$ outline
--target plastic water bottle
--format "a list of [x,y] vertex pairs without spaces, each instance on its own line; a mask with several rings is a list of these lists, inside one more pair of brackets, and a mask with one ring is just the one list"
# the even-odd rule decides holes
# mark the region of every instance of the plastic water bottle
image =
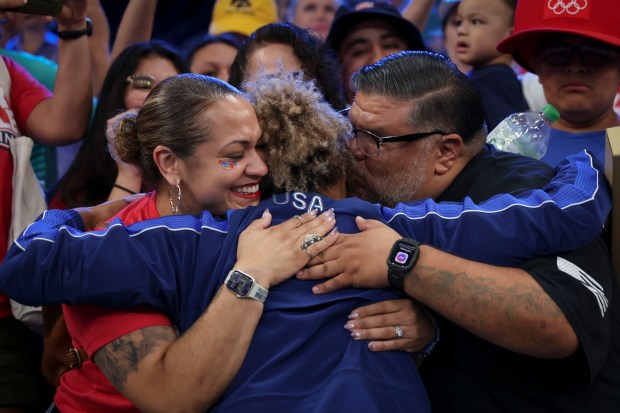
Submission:
[[494,128],[487,136],[487,142],[493,144],[497,149],[509,152],[522,154],[537,159],[542,158],[545,154],[548,146],[550,133],[550,124],[559,119],[560,115],[556,108],[551,105],[547,105],[539,112],[524,112],[512,114],[507,117]]

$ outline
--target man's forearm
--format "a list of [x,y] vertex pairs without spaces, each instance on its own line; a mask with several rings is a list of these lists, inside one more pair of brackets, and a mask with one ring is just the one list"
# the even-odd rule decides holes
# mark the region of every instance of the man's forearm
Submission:
[[405,279],[406,292],[456,324],[476,335],[503,348],[535,357],[548,358],[563,358],[573,353],[578,348],[578,339],[573,329],[558,306],[529,274],[521,269],[498,267],[462,259],[440,251],[428,246],[422,246],[418,263]]

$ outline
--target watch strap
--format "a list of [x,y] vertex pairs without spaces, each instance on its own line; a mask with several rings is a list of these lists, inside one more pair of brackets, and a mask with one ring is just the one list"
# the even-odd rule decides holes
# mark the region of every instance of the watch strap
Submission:
[[87,36],[91,36],[93,32],[92,22],[90,18],[86,18],[86,28],[77,30],[68,30],[58,31],[57,34],[58,38],[65,40],[74,39],[81,37],[85,35]]
[[255,281],[254,282],[248,294],[247,298],[251,298],[263,303],[264,303],[268,295],[268,290],[260,285]]

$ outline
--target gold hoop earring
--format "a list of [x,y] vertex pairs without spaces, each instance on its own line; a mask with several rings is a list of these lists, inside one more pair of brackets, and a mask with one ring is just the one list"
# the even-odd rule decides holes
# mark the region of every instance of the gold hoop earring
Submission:
[[176,182],[177,192],[177,203],[175,207],[173,199],[173,193],[172,189],[169,189],[169,199],[171,207],[172,213],[174,215],[179,214],[181,205],[181,191],[180,182]]

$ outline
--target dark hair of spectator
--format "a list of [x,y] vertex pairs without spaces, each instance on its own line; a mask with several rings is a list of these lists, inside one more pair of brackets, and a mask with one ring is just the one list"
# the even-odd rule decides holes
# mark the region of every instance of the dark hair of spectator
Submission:
[[116,164],[108,151],[105,133],[107,120],[126,109],[124,101],[127,84],[127,77],[133,74],[142,60],[151,57],[158,57],[169,60],[180,73],[188,72],[187,67],[182,57],[166,43],[159,41],[151,41],[132,45],[126,48],[112,63],[107,73],[90,126],[85,135],[77,155],[70,168],[58,184],[56,191],[64,205],[68,208],[81,206],[94,205],[106,200],[113,186],[118,172]]
[[272,23],[264,26],[256,30],[241,46],[231,68],[229,83],[236,87],[241,88],[244,81],[248,80],[247,76],[248,64],[250,57],[254,51],[268,44],[277,43],[291,45],[295,55],[301,62],[306,78],[316,80],[317,86],[327,101],[336,109],[342,109],[346,107],[347,103],[342,82],[337,55],[331,49],[324,45],[307,31],[289,23]]

